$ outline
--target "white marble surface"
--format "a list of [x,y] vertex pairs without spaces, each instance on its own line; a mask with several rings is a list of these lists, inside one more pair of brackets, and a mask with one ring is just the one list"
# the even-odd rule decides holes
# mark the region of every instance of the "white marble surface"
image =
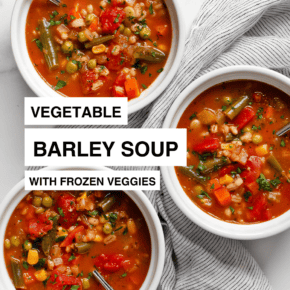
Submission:
[[[25,83],[17,69],[11,50],[10,37],[10,22],[13,6],[16,1],[10,0],[0,0],[0,25],[1,29],[0,54],[0,149],[0,182],[1,186],[0,195],[0,201],[17,182],[23,178],[24,165],[23,142],[23,99],[27,96],[35,96]],[[289,289],[290,281],[289,268],[290,270],[290,253],[289,249],[290,237],[290,230],[274,237],[256,241],[243,242],[255,258],[270,281],[274,290],[283,290]],[[179,0],[183,7],[184,18],[186,21],[186,28],[188,29],[193,18],[196,14],[201,4],[205,0]]]

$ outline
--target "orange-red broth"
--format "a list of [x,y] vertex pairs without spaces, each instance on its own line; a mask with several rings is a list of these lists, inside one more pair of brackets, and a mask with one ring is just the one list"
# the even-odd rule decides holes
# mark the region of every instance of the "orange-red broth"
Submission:
[[[277,89],[264,83],[252,81],[232,81],[215,86],[205,91],[199,96],[187,107],[180,120],[177,127],[187,129],[187,144],[188,152],[187,165],[196,168],[200,164],[199,155],[192,151],[193,146],[201,142],[206,138],[203,134],[207,135],[209,131],[208,127],[204,125],[197,129],[191,129],[190,125],[196,114],[206,108],[217,111],[225,108],[224,97],[230,97],[233,101],[244,94],[248,94],[251,98],[250,106],[257,112],[262,107],[264,112],[257,114],[244,129],[244,131],[249,131],[253,134],[260,134],[264,140],[257,145],[252,142],[248,143],[243,143],[243,147],[248,152],[249,156],[257,156],[256,148],[263,144],[267,144],[269,153],[262,157],[268,158],[269,154],[274,154],[289,178],[290,162],[289,135],[278,137],[274,134],[290,121],[289,101],[289,96]],[[210,200],[205,196],[201,199],[199,195],[201,185],[194,180],[184,175],[176,167],[176,174],[183,189],[190,199],[201,209],[213,217],[229,222],[238,223],[249,223],[260,222],[277,217],[284,213],[290,209],[290,186],[285,177],[280,176],[267,162],[263,162],[261,173],[270,181],[278,177],[281,182],[278,186],[270,191],[260,190],[249,197],[244,193],[250,191],[242,185],[236,190],[231,193],[231,203],[225,207],[220,205],[209,187],[209,183],[201,188],[210,195]],[[267,213],[271,213],[265,217],[253,217],[253,207],[262,199],[266,200]],[[262,99],[260,103],[256,102],[252,97],[255,92],[259,92],[263,94]],[[221,169],[208,175],[208,179],[220,178]],[[272,116],[268,119],[265,112],[269,106],[274,108]],[[224,137],[220,130],[216,135],[220,142],[224,142]],[[229,119],[226,119],[229,125],[231,123]],[[262,114],[262,118],[257,116]]]

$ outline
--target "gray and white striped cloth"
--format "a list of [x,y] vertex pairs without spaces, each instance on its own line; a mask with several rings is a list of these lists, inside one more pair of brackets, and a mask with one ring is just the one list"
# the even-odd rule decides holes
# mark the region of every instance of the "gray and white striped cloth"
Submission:
[[[168,87],[156,101],[142,110],[129,116],[129,125],[119,128],[160,128],[171,105],[181,92],[195,79],[209,71],[226,66],[248,64],[266,67],[290,76],[290,1],[282,0],[206,0],[197,18],[192,25],[191,32],[186,43],[186,49],[179,69],[174,79]],[[197,226],[185,217],[172,200],[162,181],[161,192],[151,191],[145,192],[166,224],[164,228],[166,243],[166,258],[165,267],[161,282],[161,290],[208,290],[212,289],[219,290],[264,290],[272,289],[268,281],[255,261],[239,241],[222,238],[207,232]],[[139,169],[156,170],[156,167],[138,168]],[[125,167],[121,169],[132,170],[137,169]]]

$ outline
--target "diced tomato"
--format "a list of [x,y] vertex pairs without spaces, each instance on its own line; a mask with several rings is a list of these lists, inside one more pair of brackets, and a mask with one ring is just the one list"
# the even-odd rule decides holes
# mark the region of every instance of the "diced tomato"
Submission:
[[48,212],[44,212],[46,213],[40,214],[37,216],[39,217],[29,220],[29,224],[28,228],[29,234],[30,234],[32,239],[33,239],[44,236],[48,231],[52,229],[53,223],[52,221],[48,219],[50,215]]
[[114,33],[115,30],[117,30],[125,18],[126,14],[124,11],[115,7],[113,8],[109,8],[107,9],[102,13],[100,18],[102,26],[103,33],[110,34]]
[[262,99],[263,94],[260,92],[257,92],[253,93],[253,98],[255,102],[260,103]]
[[245,185],[247,188],[252,194],[252,195],[256,195],[259,191],[259,186],[257,182],[256,181],[252,181],[254,182],[248,183],[249,182],[245,183]]
[[[60,290],[64,289],[64,286],[70,286],[77,285],[79,286],[78,290],[82,290],[82,282],[80,278],[77,278],[73,276],[68,276],[60,273],[59,271],[55,270],[51,273],[51,275],[48,281],[47,282],[47,290]],[[67,287],[68,289],[70,288],[68,287]]]
[[267,220],[271,218],[271,214],[267,207],[267,198],[263,195],[261,194],[254,200],[253,207],[249,214],[250,220],[254,221]]
[[61,243],[60,247],[65,247],[71,245],[74,239],[76,234],[84,230],[84,226],[78,226],[78,227],[74,229],[74,230],[70,232],[63,242]]
[[247,107],[243,109],[233,121],[233,124],[238,127],[239,131],[240,130],[246,126],[254,117],[255,116],[255,112],[252,107]]
[[118,7],[122,6],[120,7],[125,6],[126,2],[125,0],[113,0],[112,3],[113,6],[120,6]]
[[56,204],[57,210],[60,214],[59,223],[66,228],[68,228],[77,222],[78,214],[76,210],[76,201],[75,197],[68,193],[64,193],[63,195],[59,196],[59,197]]
[[[257,156],[251,156],[248,160],[245,166],[246,168],[246,170],[241,173],[241,176],[244,180],[245,186],[254,194],[258,193],[257,192],[258,187],[255,185],[256,181],[260,175],[261,174],[262,164],[261,158]],[[253,189],[253,193],[252,191]]]
[[126,79],[126,74],[122,72],[117,76],[117,77],[114,83],[115,86],[124,86]]
[[122,62],[122,58],[121,54],[116,55],[112,55],[110,50],[114,48],[111,46],[109,47],[108,60],[107,65],[106,65],[109,70],[112,70],[117,71],[121,69],[125,66],[125,62]]
[[96,92],[96,89],[97,91],[99,87],[94,87],[94,86],[97,82],[97,81],[101,80],[98,75],[94,70],[86,70],[82,72],[81,71],[80,83],[81,81],[82,90],[84,95],[87,95]]
[[31,268],[23,272],[23,276],[25,285],[30,285],[34,283],[35,281],[36,283],[36,279],[34,275],[34,273],[37,271],[33,268]]
[[193,151],[195,151],[199,153],[209,152],[213,152],[217,150],[220,146],[220,142],[218,138],[214,138],[210,137],[210,138],[205,139],[201,142],[193,146]]
[[94,264],[95,266],[103,271],[107,272],[112,273],[116,272],[122,268],[122,263],[124,260],[124,256],[120,254],[109,255],[101,254],[101,255],[97,257]]

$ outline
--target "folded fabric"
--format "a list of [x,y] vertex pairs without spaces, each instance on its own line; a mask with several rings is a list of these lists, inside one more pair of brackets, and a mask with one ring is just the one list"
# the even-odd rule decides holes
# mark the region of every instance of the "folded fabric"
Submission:
[[[201,9],[197,18],[192,25],[191,33],[187,40],[185,52],[179,69],[174,79],[161,96],[152,104],[134,114],[130,115],[128,126],[119,126],[119,128],[160,128],[171,105],[181,92],[198,77],[212,70],[226,66],[247,64],[271,68],[290,77],[290,1],[266,0],[206,0]],[[222,238],[205,231],[186,218],[173,202],[162,181],[161,192],[148,191],[146,193],[163,221],[166,244],[166,259],[164,271],[160,286],[162,290],[185,290],[189,289],[206,290],[214,289],[219,290],[242,290],[246,289],[257,290],[272,289],[268,281],[255,261],[239,241]],[[138,168],[128,167],[116,168],[130,170],[139,169],[154,170],[159,169],[154,167]]]

